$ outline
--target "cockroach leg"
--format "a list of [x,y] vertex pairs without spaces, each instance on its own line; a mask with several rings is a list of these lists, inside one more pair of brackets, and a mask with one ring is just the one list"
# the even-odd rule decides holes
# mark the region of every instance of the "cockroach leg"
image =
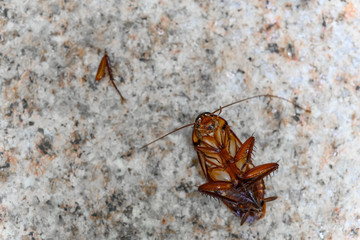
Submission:
[[251,162],[251,153],[253,149],[255,141],[255,138],[253,137],[251,137],[245,141],[236,154],[236,157],[235,155],[236,162],[240,160],[241,160],[243,155],[246,154],[246,160],[244,164],[242,166],[241,170],[243,170],[247,164]]
[[225,202],[236,204],[237,204],[237,201],[229,198],[225,196],[223,196],[217,193],[212,192],[200,191],[198,191],[212,197],[219,199]]
[[228,202],[237,204],[237,201],[234,200],[228,197],[221,195],[218,193],[212,191],[223,191],[232,188],[232,183],[228,182],[219,181],[217,182],[209,182],[202,185],[198,187],[198,191],[205,194],[215,198],[217,198]]
[[262,201],[267,202],[268,202],[276,200],[278,197],[277,196],[274,196],[266,198]]
[[204,184],[200,186],[199,187],[198,189],[200,192],[215,191],[227,190],[231,188],[232,187],[232,183],[223,181],[218,181],[216,182],[209,182]]
[[260,165],[253,168],[244,173],[245,174],[240,177],[244,180],[245,183],[243,185],[244,188],[247,188],[254,184],[258,181],[264,178],[273,172],[278,169],[279,165],[276,163],[268,163],[266,164]]
[[241,177],[244,179],[250,179],[257,178],[261,179],[268,175],[272,172],[278,169],[279,165],[276,163],[268,163],[266,164],[260,165],[253,168],[244,173],[245,174]]
[[249,216],[250,212],[247,212],[243,215],[240,225],[243,225],[246,221]]
[[112,84],[118,93],[121,98],[121,102],[124,103],[126,100],[122,95],[120,91],[115,84],[111,68],[111,63],[106,51],[99,65],[95,80],[98,81],[102,79],[104,77],[105,73],[105,69],[107,69],[110,80]]
[[219,152],[218,149],[217,149],[210,147],[196,147],[197,150],[202,151],[207,151],[209,153],[218,153]]

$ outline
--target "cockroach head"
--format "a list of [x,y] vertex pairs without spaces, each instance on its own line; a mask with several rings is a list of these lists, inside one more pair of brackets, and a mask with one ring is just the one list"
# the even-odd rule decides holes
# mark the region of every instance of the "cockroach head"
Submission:
[[211,116],[211,113],[209,112],[205,112],[200,114],[196,117],[195,124],[197,123],[200,123],[202,118],[205,117]]
[[213,131],[215,129],[214,114],[213,114],[209,112],[205,112],[198,115],[198,116],[195,121],[195,128],[197,128],[199,130]]

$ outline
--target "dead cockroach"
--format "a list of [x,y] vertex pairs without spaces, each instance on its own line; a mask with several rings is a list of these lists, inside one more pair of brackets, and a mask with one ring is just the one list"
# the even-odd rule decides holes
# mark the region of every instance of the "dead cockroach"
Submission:
[[253,136],[242,143],[232,131],[225,120],[217,115],[210,113],[203,113],[197,117],[192,137],[194,147],[197,152],[200,163],[204,174],[208,182],[200,186],[198,190],[203,193],[222,200],[226,206],[232,210],[235,215],[241,218],[241,225],[246,221],[251,223],[261,218],[265,215],[266,207],[266,202],[275,200],[277,197],[264,198],[264,193],[265,187],[263,178],[279,168],[277,163],[269,163],[258,166],[253,165],[251,156],[255,140]]
[[[175,130],[142,147],[142,149],[172,133],[189,126],[194,125],[192,137],[193,144],[198,156],[202,170],[208,182],[198,187],[199,192],[216,198],[220,200],[237,216],[241,218],[241,226],[245,221],[252,223],[264,217],[266,210],[266,203],[274,200],[278,197],[274,196],[265,198],[265,185],[263,179],[271,173],[278,169],[278,163],[269,163],[257,166],[253,166],[252,153],[255,141],[255,137],[251,137],[242,143],[230,128],[226,120],[220,117],[221,110],[234,104],[258,97],[266,97],[277,98],[291,103],[295,106],[304,109],[296,104],[284,98],[273,95],[257,95],[233,103],[220,108],[211,113],[207,112],[200,114],[193,123],[186,125]],[[304,111],[310,112],[309,109]],[[214,114],[219,111],[219,114]]]
[[121,97],[121,101],[123,104],[126,100],[122,95],[120,91],[115,84],[114,79],[112,73],[110,60],[108,56],[106,50],[104,54],[104,55],[99,65],[95,80],[98,81],[102,79],[105,74],[105,70],[107,69],[110,80],[112,84],[120,96]]

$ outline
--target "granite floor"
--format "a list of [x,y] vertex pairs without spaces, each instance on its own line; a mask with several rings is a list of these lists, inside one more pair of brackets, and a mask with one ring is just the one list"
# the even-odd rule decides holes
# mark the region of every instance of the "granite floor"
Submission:
[[[297,0],[291,1],[145,1],[33,1],[5,0],[0,3],[0,239],[282,239],[360,239],[360,40],[360,1]],[[220,202],[199,193],[197,187],[206,182],[191,141],[192,127],[185,128],[143,149],[143,145],[176,128],[192,122],[199,113],[214,110],[231,102],[259,94],[273,94],[291,100],[312,112],[308,113],[287,102],[277,99],[259,98],[224,109],[221,114],[242,142],[254,135],[256,142],[255,165],[277,161],[281,167],[266,181],[266,196],[278,195],[277,201],[268,203],[266,216],[257,223],[240,225],[240,220]],[[111,60],[115,83],[128,101],[123,103],[108,78],[95,82],[96,70],[106,49]]]

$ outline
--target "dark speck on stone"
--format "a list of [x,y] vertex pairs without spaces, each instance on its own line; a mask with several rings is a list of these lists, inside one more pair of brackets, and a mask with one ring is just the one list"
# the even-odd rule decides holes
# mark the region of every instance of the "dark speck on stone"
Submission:
[[37,147],[45,154],[47,154],[50,152],[48,151],[52,149],[52,146],[48,139],[45,138],[41,140],[40,145],[39,143]]
[[22,99],[23,109],[24,109],[28,108],[28,104],[26,100],[27,99]]
[[78,145],[81,141],[82,140],[81,136],[78,131],[75,131],[74,135],[74,139],[70,142],[73,144]]
[[275,115],[275,119],[278,120],[280,119],[280,112],[278,111],[276,111],[274,117]]
[[10,116],[8,117],[12,116],[13,111],[16,105],[16,103],[11,103],[9,107],[9,110],[7,114],[5,115],[8,116]]
[[245,74],[245,71],[241,69],[237,69],[237,72],[243,74]]
[[214,54],[214,51],[211,49],[206,49],[206,53],[209,54]]
[[84,116],[88,117],[90,115],[89,112],[89,106],[85,104],[79,103],[78,102],[77,106],[79,110],[81,115]]
[[181,184],[176,187],[176,191],[185,191],[187,193],[189,192],[189,188],[191,188],[191,187],[188,183],[184,184],[185,183],[179,183]]
[[279,53],[279,48],[277,44],[275,43],[269,43],[268,46],[268,50],[272,53]]
[[129,207],[128,205],[124,211],[125,217],[126,215],[129,219],[130,218],[132,214],[133,208],[130,204]]

